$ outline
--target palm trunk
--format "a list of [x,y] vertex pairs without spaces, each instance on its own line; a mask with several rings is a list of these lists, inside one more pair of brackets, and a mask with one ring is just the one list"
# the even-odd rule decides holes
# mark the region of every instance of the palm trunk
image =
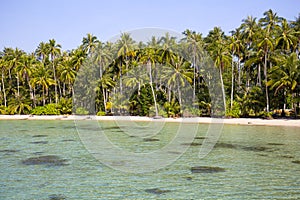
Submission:
[[106,97],[106,93],[104,88],[102,90],[103,98],[104,108],[106,114],[107,112],[106,104],[107,102]]
[[230,104],[230,108],[231,110],[233,106],[233,102],[234,88],[234,65],[233,54],[232,57],[232,64],[231,62],[232,66],[232,70],[231,74],[232,72],[231,76],[232,74],[231,83],[231,93]]
[[265,89],[266,91],[265,90],[266,96],[266,112],[269,112],[269,98],[268,93],[267,78],[267,54],[268,48],[266,52],[265,51],[264,64],[264,68],[265,84]]
[[4,77],[4,73],[2,68],[2,80],[1,78],[2,82],[3,93],[4,99],[4,105],[6,108],[7,104],[7,101],[5,88]]
[[158,116],[158,111],[156,99],[154,90],[153,85],[152,79],[152,75],[151,64],[152,66],[151,62],[148,62],[147,67],[149,67],[148,70],[149,70],[150,84],[151,89],[154,102],[155,110],[155,116]]
[[57,104],[58,103],[57,92],[57,85],[56,72],[54,62],[54,56],[52,56],[52,62],[53,72],[55,84],[54,83],[55,91],[55,103]]
[[[223,100],[222,98],[223,101],[224,111],[226,111],[226,106],[225,93],[223,80],[222,75],[222,68],[221,66],[219,70],[220,76],[222,91],[223,98],[222,96]],[[222,112],[221,115],[223,114]]]
[[258,84],[261,88],[261,66],[262,65],[258,64],[258,78],[257,76],[258,82]]

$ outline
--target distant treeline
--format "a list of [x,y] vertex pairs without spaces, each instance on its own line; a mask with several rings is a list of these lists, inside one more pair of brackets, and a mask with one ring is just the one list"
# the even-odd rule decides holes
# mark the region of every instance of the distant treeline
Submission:
[[[150,116],[160,115],[165,117],[190,116],[213,116],[213,107],[208,85],[203,68],[203,55],[209,56],[218,75],[223,83],[226,102],[226,116],[231,117],[269,117],[274,114],[297,116],[300,104],[300,63],[299,59],[300,45],[300,15],[293,21],[288,21],[271,10],[267,10],[261,19],[250,16],[242,20],[241,25],[227,35],[219,27],[215,27],[205,36],[193,30],[184,30],[182,39],[174,38],[168,33],[159,38],[153,37],[146,43],[134,41],[129,33],[122,33],[119,39],[115,42],[100,42],[95,35],[89,34],[83,38],[82,43],[79,47],[70,51],[62,51],[61,46],[53,39],[40,43],[33,53],[27,53],[17,48],[5,48],[0,53],[0,71],[1,75],[0,90],[0,114],[70,114],[74,111],[78,114],[93,114],[91,110],[83,104],[73,109],[74,83],[83,66],[89,65],[96,66],[97,83],[94,89],[95,95],[94,113],[100,115],[120,115],[126,113],[131,115]],[[140,66],[145,66],[147,70],[145,75],[149,81],[144,83],[143,79],[139,79],[135,76],[129,76],[130,70]],[[192,86],[190,107],[182,105],[186,88],[184,82],[188,83]],[[164,66],[172,70],[168,71],[167,76],[158,77],[158,73]],[[136,88],[129,98],[126,97],[126,88]],[[123,102],[118,102],[124,95]]]

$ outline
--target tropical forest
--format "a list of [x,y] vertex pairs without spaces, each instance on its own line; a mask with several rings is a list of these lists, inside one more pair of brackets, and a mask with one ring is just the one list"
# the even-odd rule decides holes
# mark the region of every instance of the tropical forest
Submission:
[[[249,16],[241,20],[241,25],[227,34],[219,27],[213,27],[206,36],[196,30],[184,29],[180,40],[168,33],[161,37],[153,37],[147,42],[134,41],[130,33],[125,32],[114,42],[101,42],[95,35],[88,33],[76,49],[68,50],[63,50],[61,44],[57,43],[55,39],[40,42],[32,52],[26,52],[21,49],[6,47],[0,51],[0,114],[11,115],[17,114],[38,115],[68,115],[73,113],[85,115],[95,114],[99,116],[110,115],[121,115],[125,113],[136,116],[150,116],[175,117],[188,116],[192,117],[213,116],[212,107],[212,100],[202,60],[204,53],[211,59],[212,65],[223,86],[225,115],[230,118],[247,117],[277,118],[284,117],[295,118],[299,117],[300,99],[300,15],[291,21],[279,16],[272,10],[267,10],[260,18]],[[80,72],[87,65],[95,66],[96,82],[93,99],[94,103],[92,111],[85,105],[74,107],[75,84]],[[144,83],[140,80],[128,75],[130,71],[139,66],[147,66],[146,75],[150,80]],[[182,104],[185,92],[184,81],[192,87],[190,94],[191,104],[189,109],[183,113]],[[117,103],[115,97],[118,89],[118,96],[126,95],[126,88],[133,86],[138,86],[130,96]],[[160,68],[173,69],[165,76],[161,74],[160,78],[165,80],[153,81]],[[84,87],[85,81],[76,85]],[[81,99],[88,98],[82,94]],[[164,81],[163,85],[158,82]]]

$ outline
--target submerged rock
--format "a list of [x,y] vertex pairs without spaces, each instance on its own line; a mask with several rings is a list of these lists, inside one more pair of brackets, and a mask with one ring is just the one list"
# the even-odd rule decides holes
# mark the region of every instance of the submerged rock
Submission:
[[191,167],[191,172],[194,173],[214,173],[221,172],[225,172],[225,169],[220,167],[203,166],[202,166],[194,166],[196,167]]
[[37,137],[47,137],[49,135],[45,135],[39,134],[41,135],[33,135],[32,137],[36,138]]
[[49,142],[47,141],[36,141],[32,142],[29,143],[33,144],[47,144]]
[[9,149],[3,149],[5,150],[0,150],[0,153],[4,153],[4,155],[9,155],[19,152],[19,150]]
[[145,192],[155,194],[162,194],[167,193],[172,191],[170,190],[168,190],[156,188],[151,188],[153,189],[145,189]]
[[180,145],[194,146],[200,146],[203,144],[201,143],[193,142],[191,143],[183,143]]
[[161,141],[159,139],[155,138],[144,138],[143,141],[148,142]]
[[49,195],[49,200],[63,200],[67,199],[65,195],[59,194],[51,194],[53,195]]
[[292,163],[299,164],[300,164],[300,160],[296,160],[292,161]]
[[195,137],[195,139],[206,139],[206,137],[204,136],[199,136]]
[[62,159],[58,156],[52,155],[47,155],[45,156],[33,157],[26,159],[22,161],[22,164],[27,165],[39,165],[56,166],[60,166],[69,165],[65,162],[67,161],[66,159]]
[[217,147],[222,148],[228,148],[235,149],[239,147],[237,146],[232,144],[226,143],[218,143],[214,146],[216,147],[219,148]]
[[279,143],[268,143],[266,144],[271,145],[278,146],[283,145],[285,144]]

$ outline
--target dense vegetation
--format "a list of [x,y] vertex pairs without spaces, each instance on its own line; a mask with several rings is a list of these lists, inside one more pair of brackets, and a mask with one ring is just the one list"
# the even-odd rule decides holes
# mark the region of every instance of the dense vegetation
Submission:
[[[108,42],[104,43],[91,34],[83,38],[82,43],[79,47],[70,51],[62,51],[61,46],[54,39],[40,43],[35,51],[31,53],[27,53],[17,48],[5,48],[0,54],[0,70],[1,74],[0,93],[0,114],[72,114],[72,98],[74,94],[74,82],[80,69],[88,61],[99,67],[97,71],[99,77],[95,99],[95,108],[98,115],[119,114],[126,111],[132,115],[160,115],[171,117],[183,115],[180,106],[181,97],[172,94],[169,84],[176,82],[182,82],[183,78],[193,86],[192,98],[196,109],[190,109],[190,116],[211,116],[211,100],[207,85],[203,78],[205,75],[201,67],[194,59],[201,60],[201,52],[207,52],[221,76],[224,83],[226,98],[226,116],[237,117],[262,116],[267,117],[277,112],[278,115],[290,114],[296,116],[299,111],[300,99],[300,63],[299,59],[300,45],[300,16],[294,21],[289,22],[272,11],[268,9],[260,19],[250,16],[243,20],[240,26],[227,35],[218,27],[213,28],[205,38],[202,34],[188,29],[183,32],[184,38],[180,41],[166,33],[165,37],[157,38],[153,37],[147,44],[132,40],[129,33],[123,33],[115,43]],[[146,66],[152,71],[157,71],[160,66],[167,66],[174,69],[175,73],[168,76],[169,79],[164,87],[152,82],[145,84],[138,82],[139,87],[136,91],[127,101],[126,105],[121,103],[116,104],[111,97],[117,91],[113,88],[120,87],[122,96],[122,87],[129,86],[136,80],[127,78],[121,81],[122,75],[128,74],[130,69],[142,64]],[[89,114],[89,110],[83,106],[75,108],[78,114]],[[190,60],[185,59],[178,55],[176,51],[189,56]],[[182,92],[179,86],[175,91]],[[290,112],[284,112],[288,108]]]

